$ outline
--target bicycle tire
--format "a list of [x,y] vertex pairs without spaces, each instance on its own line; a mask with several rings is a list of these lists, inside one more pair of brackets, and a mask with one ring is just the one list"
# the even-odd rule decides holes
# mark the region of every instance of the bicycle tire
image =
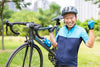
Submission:
[[[20,53],[23,49],[27,47],[30,48],[30,46],[28,44],[24,44],[18,47],[10,56],[6,64],[5,67],[22,67],[22,64],[23,62],[20,62],[20,61],[23,61],[23,57],[20,55],[23,54],[23,53]],[[31,67],[43,67],[43,56],[42,56],[42,53],[39,47],[36,45],[33,46],[33,53],[34,55],[32,55]],[[25,60],[26,64],[23,67],[29,67],[29,65],[28,65],[27,61]],[[16,57],[19,52],[19,55],[18,58]],[[37,54],[35,54],[35,50],[37,51]],[[39,57],[37,58],[37,55],[39,55]],[[27,58],[26,59],[28,58],[28,56],[26,56]],[[21,66],[20,66],[20,63],[21,63]],[[32,62],[34,61],[35,63]],[[37,59],[39,59],[39,61]],[[13,60],[15,60],[14,62]],[[14,63],[16,64],[14,65]],[[38,65],[37,63],[39,63]],[[16,61],[17,58],[17,61]],[[24,53],[26,53],[24,52]],[[19,59],[19,58],[21,58]],[[27,55],[28,55],[28,54]],[[30,54],[29,54],[30,55]],[[35,56],[36,55],[36,56]],[[40,61],[40,62],[39,62]],[[26,65],[27,64],[27,65]]]

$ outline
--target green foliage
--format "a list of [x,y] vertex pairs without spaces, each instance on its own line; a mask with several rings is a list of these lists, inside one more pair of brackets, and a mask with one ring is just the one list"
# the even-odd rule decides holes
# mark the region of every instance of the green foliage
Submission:
[[[38,13],[26,10],[21,10],[23,11],[15,12],[14,13],[11,18],[8,19],[10,23],[11,22],[33,22],[39,24],[40,24],[40,21],[36,18],[35,18],[37,14]],[[26,28],[26,26],[19,25],[15,25],[13,28],[16,32],[20,32],[21,37],[22,36],[25,36],[28,32],[28,28]],[[13,32],[10,32],[10,30],[9,29],[8,34],[9,35],[15,35],[11,33]]]
[[89,32],[88,23],[87,25],[88,20],[87,20],[79,25],[84,28],[85,28],[86,31]]
[[50,4],[50,9],[51,13],[54,13],[58,15],[60,14],[60,6],[58,4],[54,3]]
[[[56,24],[54,20],[54,22],[51,22],[51,19],[55,17],[60,14],[60,6],[54,3],[52,3],[51,5],[50,3],[50,8],[45,10],[43,10],[40,8],[39,7],[39,12],[30,11],[26,10],[22,10],[18,12],[14,12],[11,16],[10,14],[11,17],[5,19],[8,19],[10,23],[13,22],[33,22],[39,24],[41,24],[42,27],[47,27],[49,25],[55,25]],[[13,29],[17,32],[22,32],[20,34],[21,36],[25,36],[28,32],[28,29],[24,26],[19,25],[21,26],[18,25],[14,25]],[[8,31],[8,35],[16,35],[14,34],[10,31],[10,30],[9,28]],[[49,34],[48,30],[44,31],[45,32],[41,31],[43,34]],[[4,33],[5,33],[6,36],[6,28]]]
[[79,19],[76,21],[76,24],[80,26],[81,22]]
[[[99,37],[98,36],[100,37],[100,19],[96,20],[92,18],[93,21],[95,21],[94,32],[95,30],[95,37]],[[85,28],[85,29],[89,34],[89,30],[87,22],[90,20],[88,19],[84,22],[80,22],[79,19],[77,23],[76,21],[76,24],[84,28]]]
[[96,20],[95,21],[95,28],[93,28],[97,31],[100,31],[100,19]]
[[15,12],[9,20],[11,22],[31,22],[40,23],[40,21],[34,17],[38,14],[36,12],[25,10],[21,10],[23,11]]
[[5,6],[4,9],[3,14],[3,18],[6,19],[11,18],[11,16],[14,12],[13,11],[8,9],[8,6]]
[[96,37],[100,37],[100,31],[96,31],[94,32],[95,36]]
[[47,26],[51,24],[52,25],[56,24],[55,23],[51,23],[51,19],[55,17],[60,14],[60,6],[55,3],[51,3],[53,4],[50,4],[50,8],[45,10],[41,10],[43,9],[39,8],[39,13],[37,16],[37,17],[41,22],[42,27],[43,27]]
[[[49,7],[51,8],[44,10],[40,8],[39,9],[39,14],[37,14],[36,18],[40,20],[40,23],[42,27],[48,27],[48,25],[55,25],[56,24],[54,20],[54,22],[51,22],[51,18],[52,19],[57,16],[61,14],[60,11],[60,6],[59,5],[55,3],[51,3]],[[42,33],[47,35],[48,33],[48,31],[45,31]]]
[[[22,7],[26,7],[32,4],[29,2],[25,3],[24,1],[26,0],[12,0],[12,3],[13,1],[16,5],[17,10],[18,9],[22,9]],[[8,1],[9,3],[9,0]]]

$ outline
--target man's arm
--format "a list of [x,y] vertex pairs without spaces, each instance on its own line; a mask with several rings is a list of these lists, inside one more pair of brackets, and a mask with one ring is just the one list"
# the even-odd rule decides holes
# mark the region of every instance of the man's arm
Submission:
[[54,48],[57,47],[57,43],[53,34],[53,32],[48,33],[50,34],[50,40],[53,45]]
[[90,48],[92,48],[94,44],[95,38],[94,33],[94,29],[93,31],[95,22],[93,20],[89,20],[91,21],[88,21],[89,33],[89,38],[87,42],[86,41],[86,45]]
[[94,30],[89,30],[89,38],[87,42],[86,41],[86,46],[90,48],[92,48],[94,44],[95,38],[94,34]]
[[[57,47],[57,43],[53,34],[53,30],[55,29],[52,28],[47,31],[49,31],[50,39],[51,43],[52,43],[54,48]],[[52,27],[52,25],[49,25],[49,27]]]

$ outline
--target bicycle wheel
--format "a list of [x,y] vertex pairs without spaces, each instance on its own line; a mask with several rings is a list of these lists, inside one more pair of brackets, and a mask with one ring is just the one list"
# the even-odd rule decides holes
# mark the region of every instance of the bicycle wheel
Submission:
[[[5,67],[29,67],[30,48],[31,48],[28,44],[24,44],[18,47],[11,55],[9,58],[6,64],[6,66]],[[43,67],[43,56],[42,56],[42,53],[39,47],[35,45],[33,46],[33,54],[32,54],[32,59],[31,59],[31,67]],[[24,65],[23,65],[23,61],[25,56],[25,51],[26,51],[26,49],[27,49],[27,54],[26,54],[26,57],[24,62]],[[28,48],[28,49],[27,48]]]

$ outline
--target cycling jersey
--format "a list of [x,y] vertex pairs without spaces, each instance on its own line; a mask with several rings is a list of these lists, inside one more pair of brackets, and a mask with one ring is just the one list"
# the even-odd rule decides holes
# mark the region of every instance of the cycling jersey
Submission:
[[57,62],[63,65],[70,65],[77,66],[77,56],[79,47],[82,40],[86,43],[88,39],[88,35],[84,28],[80,27],[76,25],[74,27],[69,30],[68,29],[66,26],[64,26],[61,28],[60,29],[58,33],[55,38],[58,44],[56,54],[56,58]]

